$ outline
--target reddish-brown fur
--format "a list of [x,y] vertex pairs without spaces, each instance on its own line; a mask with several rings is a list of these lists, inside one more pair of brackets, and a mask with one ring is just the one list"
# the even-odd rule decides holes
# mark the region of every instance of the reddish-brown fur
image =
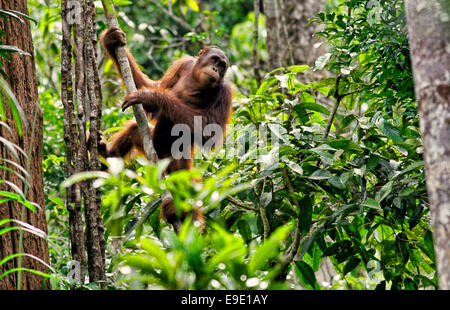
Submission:
[[[225,133],[225,127],[229,120],[231,111],[231,88],[223,78],[229,65],[226,55],[217,46],[203,48],[196,57],[186,56],[175,61],[159,81],[152,80],[140,70],[131,53],[127,49],[127,53],[133,76],[138,91],[126,94],[123,109],[137,103],[142,103],[145,110],[156,122],[154,128],[151,128],[154,146],[159,159],[171,157],[171,145],[178,137],[171,136],[172,127],[177,124],[186,124],[194,133],[194,116],[201,116],[203,128],[209,124],[218,124]],[[117,156],[124,157],[134,149],[137,153],[144,154],[142,143],[138,130],[136,122],[129,122],[123,130],[113,136],[112,141],[108,144],[105,156]],[[110,28],[101,34],[100,41],[117,66],[117,58],[115,54],[116,47],[126,45],[125,35],[119,28]],[[167,200],[162,203],[162,216],[170,223],[178,227],[181,219],[177,218],[173,201]],[[169,173],[182,169],[190,169],[192,165],[192,159],[178,159],[171,162],[168,168]],[[202,219],[201,213],[196,212],[193,218]],[[203,142],[209,138],[203,137]]]

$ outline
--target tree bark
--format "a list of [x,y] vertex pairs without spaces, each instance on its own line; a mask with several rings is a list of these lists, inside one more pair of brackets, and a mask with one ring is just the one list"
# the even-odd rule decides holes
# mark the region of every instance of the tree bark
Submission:
[[[64,138],[66,146],[66,161],[65,165],[67,179],[74,174],[76,169],[76,160],[78,149],[78,145],[76,140],[77,134],[74,100],[72,77],[72,45],[71,41],[73,26],[68,23],[68,19],[69,13],[67,5],[67,0],[62,0],[62,37],[61,60],[61,99],[64,109]],[[86,272],[86,257],[84,247],[85,239],[83,227],[81,189],[79,184],[75,184],[67,188],[66,197],[66,207],[69,213],[69,234],[72,259],[80,264],[79,275],[75,275],[80,284],[84,284],[84,276]]]
[[[29,20],[25,19],[23,23],[16,19],[8,17],[0,20],[0,29],[6,33],[2,36],[3,44],[15,46],[33,55],[29,56],[12,53],[10,62],[3,60],[3,68],[8,76],[8,83],[25,113],[28,126],[24,127],[23,136],[19,136],[15,123],[5,97],[3,97],[7,123],[13,131],[12,135],[0,125],[0,136],[20,146],[27,153],[28,157],[21,155],[18,161],[4,145],[0,143],[0,158],[10,160],[25,168],[28,168],[30,188],[26,189],[25,184],[16,175],[5,170],[0,170],[0,179],[13,183],[27,193],[27,200],[34,202],[43,208],[34,213],[20,204],[11,201],[0,204],[0,219],[11,219],[22,220],[47,233],[47,226],[45,218],[45,212],[42,167],[43,117],[38,101],[38,96],[34,56],[34,51]],[[23,253],[31,254],[49,263],[48,243],[44,239],[28,232],[23,232],[22,247],[20,243],[21,232],[14,230],[0,236],[0,260],[23,249]],[[0,289],[37,289],[50,288],[44,277],[25,271],[11,273],[0,280]],[[42,263],[28,257],[23,257],[10,260],[0,267],[0,274],[10,269],[19,267],[31,269],[47,273],[47,269]],[[0,8],[15,10],[28,15],[27,0],[0,0]],[[2,165],[7,166],[18,173],[22,174],[16,167],[2,160]],[[0,190],[9,191],[12,189],[1,182]],[[8,224],[0,228],[5,228]]]
[[[62,101],[64,108],[64,136],[66,144],[66,173],[69,178],[73,173],[101,170],[98,153],[102,109],[101,100],[101,89],[97,65],[95,47],[96,41],[94,5],[92,0],[84,0],[72,1],[62,0],[62,11],[63,47],[61,53],[62,69]],[[67,208],[69,212],[69,224],[72,258],[80,264],[80,275],[74,279],[79,280],[80,284],[84,283],[86,265],[84,247],[87,253],[87,266],[90,282],[100,282],[100,287],[105,289],[105,249],[104,228],[100,214],[101,200],[99,189],[94,187],[92,179],[75,184],[67,189]],[[71,52],[72,48],[71,41],[72,32],[74,41],[73,52],[75,67],[75,95],[72,89],[73,78],[71,69],[72,63]],[[82,226],[82,206],[84,207],[85,232]],[[74,14],[78,14],[75,19],[69,17]],[[89,121],[89,133],[86,127]]]
[[419,103],[420,123],[424,149],[424,155],[427,189],[434,228],[433,233],[437,268],[440,289],[446,290],[450,289],[450,137],[450,46],[449,42],[450,36],[449,8],[441,5],[442,1],[434,0],[406,0],[405,2],[416,97]]
[[253,35],[253,48],[252,53],[254,65],[254,75],[258,85],[259,85],[260,81],[261,81],[260,66],[259,55],[258,51],[259,31],[259,24],[260,4],[260,0],[254,0],[253,4],[254,6],[254,18],[255,16]]
[[269,58],[268,62],[269,64],[269,71],[282,67],[281,59],[280,54],[282,49],[280,45],[280,36],[279,25],[279,12],[277,4],[277,0],[263,0],[263,5],[264,13],[266,17],[266,23],[267,33],[266,42]]
[[288,40],[290,44],[292,52],[293,63],[290,63],[291,56],[288,49],[283,49],[284,52],[283,57],[284,61],[290,65],[306,64],[312,66],[313,66],[317,57],[324,53],[323,49],[312,47],[319,41],[312,35],[320,30],[320,25],[313,23],[308,26],[308,19],[316,15],[320,12],[325,10],[325,0],[279,0],[284,3],[284,9],[281,13],[285,16]]

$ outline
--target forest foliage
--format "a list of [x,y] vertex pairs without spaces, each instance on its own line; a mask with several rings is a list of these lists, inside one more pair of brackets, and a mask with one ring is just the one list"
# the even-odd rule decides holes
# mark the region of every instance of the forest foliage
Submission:
[[[39,88],[39,100],[44,113],[44,180],[53,288],[67,289],[70,257],[64,187],[87,177],[96,179],[96,184],[102,188],[102,214],[108,241],[106,259],[108,289],[144,288],[193,289],[411,289],[438,287],[423,163],[423,153],[411,67],[404,8],[401,0],[387,1],[341,0],[327,2],[327,10],[311,17],[310,23],[322,24],[322,30],[315,35],[322,40],[314,48],[325,45],[326,53],[318,57],[313,67],[296,64],[267,73],[260,84],[254,79],[252,57],[254,15],[252,1],[172,1],[174,16],[168,16],[168,1],[114,1],[129,45],[139,63],[152,78],[158,78],[173,60],[185,54],[194,54],[204,45],[218,45],[229,55],[231,66],[227,77],[235,86],[232,121],[227,131],[226,147],[207,154],[198,153],[193,170],[174,173],[161,179],[167,161],[153,165],[142,159],[130,162],[110,158],[108,172],[78,175],[66,180],[64,167],[63,110],[60,97],[61,74],[60,65],[61,30],[60,25],[60,1],[29,0],[30,14],[38,25],[32,24]],[[98,50],[103,91],[103,134],[107,137],[119,130],[132,115],[120,111],[124,90],[116,70],[99,46]],[[159,216],[159,195],[170,189],[176,203],[184,210],[201,207],[207,218],[206,227],[202,228],[187,220],[178,235]],[[260,16],[259,55],[264,66],[268,57],[265,44],[264,16]],[[325,282],[315,277],[323,265],[332,266],[333,276]],[[96,8],[98,34],[107,27],[99,4]],[[311,78],[318,70],[328,73],[316,81]],[[80,288],[95,289],[97,284],[91,283]],[[8,51],[0,49],[0,55],[4,57]],[[201,177],[202,183],[190,182]],[[271,143],[274,136],[280,144]]]

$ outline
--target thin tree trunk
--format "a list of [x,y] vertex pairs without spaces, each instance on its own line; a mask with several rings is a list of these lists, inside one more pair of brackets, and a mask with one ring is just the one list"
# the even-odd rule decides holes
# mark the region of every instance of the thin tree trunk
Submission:
[[257,82],[259,84],[261,80],[260,67],[259,55],[258,51],[259,31],[259,26],[260,4],[260,0],[254,0],[254,18],[255,16],[253,35],[253,51],[254,71],[254,75]]
[[[77,135],[77,130],[75,122],[75,111],[73,98],[72,67],[72,52],[71,35],[73,27],[68,22],[68,16],[67,0],[62,0],[62,33],[61,64],[62,76],[61,97],[64,110],[64,138],[66,145],[66,177],[68,178],[75,173],[75,163],[77,151],[77,143],[73,140]],[[80,267],[79,273],[79,284],[84,284],[84,276],[86,272],[86,257],[84,249],[84,237],[82,211],[80,184],[76,184],[67,188],[66,205],[69,215],[69,234],[72,259],[78,262]]]
[[[85,83],[87,99],[84,103],[85,109],[84,122],[89,118],[90,124],[90,145],[85,145],[90,154],[84,159],[87,164],[87,170],[100,170],[100,163],[98,159],[98,141],[100,141],[101,104],[97,98],[94,73],[96,69],[94,58],[94,48],[93,41],[96,34],[94,29],[95,25],[93,18],[92,10],[94,9],[92,0],[86,0],[84,11],[84,47]],[[100,215],[101,200],[99,197],[99,189],[95,188],[91,179],[86,182],[86,191],[84,199],[85,203],[86,238],[86,242],[88,257],[88,266],[90,282],[105,281],[105,264],[104,260],[105,256],[104,249],[104,230]],[[102,283],[100,287],[105,288],[105,283]],[[87,140],[80,140],[84,142]]]
[[440,289],[446,290],[450,289],[450,137],[450,43],[450,23],[448,19],[449,7],[441,6],[442,1],[432,0],[406,0],[405,2],[416,96],[419,104],[421,134],[423,139],[426,180],[434,228],[433,233],[437,267]]
[[282,52],[282,48],[280,45],[279,33],[280,35],[279,26],[279,16],[277,4],[277,0],[263,0],[264,13],[266,17],[266,22],[267,34],[266,43],[269,56],[269,61],[268,59],[269,67],[269,71],[282,67],[280,53]]
[[[34,202],[42,207],[34,213],[20,204],[12,201],[2,203],[0,207],[0,219],[11,219],[22,220],[46,233],[47,229],[45,214],[42,166],[43,116],[38,101],[38,96],[34,56],[34,51],[29,20],[25,19],[23,23],[16,19],[8,17],[0,20],[0,30],[6,33],[2,37],[3,44],[13,45],[27,52],[32,56],[21,55],[17,53],[12,53],[10,62],[3,60],[3,69],[8,77],[8,83],[25,113],[28,126],[24,129],[23,136],[18,135],[17,128],[4,97],[5,114],[7,123],[12,129],[12,134],[0,125],[0,136],[20,146],[27,153],[28,159],[21,154],[18,161],[3,143],[0,144],[0,152],[1,164],[15,171],[20,175],[23,174],[15,167],[4,160],[10,160],[27,169],[30,176],[28,180],[30,187],[28,189],[18,176],[5,170],[0,169],[0,179],[8,181],[18,186],[26,195],[27,200]],[[48,245],[46,240],[31,233],[14,230],[0,236],[0,260],[12,254],[21,252],[31,254],[48,263],[49,259]],[[50,288],[45,279],[41,276],[25,271],[11,273],[0,280],[0,289],[37,289]],[[31,269],[47,273],[47,269],[42,263],[28,257],[21,257],[8,261],[0,267],[0,274],[10,269],[19,267]],[[27,0],[0,0],[0,8],[15,10],[28,15]],[[9,191],[12,189],[3,183],[0,186],[1,190]],[[6,224],[0,228],[5,228]]]
[[[94,5],[92,0],[78,0],[77,2],[62,0],[63,33],[62,64],[62,100],[65,111],[64,115],[65,135],[67,157],[66,170],[67,176],[77,173],[87,171],[100,170],[101,165],[98,159],[98,143],[100,139],[101,109],[101,89],[97,67],[95,47],[96,41]],[[100,287],[105,288],[105,250],[104,229],[100,212],[101,201],[99,189],[95,188],[91,179],[74,185],[67,190],[67,205],[69,213],[69,223],[72,253],[72,258],[80,263],[80,278],[82,285],[86,267],[84,247],[87,253],[87,266],[90,282],[101,282]],[[72,79],[70,50],[71,28],[73,28],[75,72],[75,95],[71,91]],[[84,218],[86,226],[85,233],[82,228],[82,206],[84,206]],[[74,14],[78,15],[74,18],[68,18]],[[86,129],[89,120],[89,133]],[[88,146],[87,141],[88,135],[90,137]],[[76,100],[76,106],[74,103],[74,95]]]

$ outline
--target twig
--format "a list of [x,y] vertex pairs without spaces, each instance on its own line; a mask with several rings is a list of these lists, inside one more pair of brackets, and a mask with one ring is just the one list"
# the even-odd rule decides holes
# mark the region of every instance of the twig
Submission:
[[[291,182],[288,174],[286,168],[282,168],[282,174],[285,185],[287,186],[289,195],[294,204],[296,208],[297,217],[300,211],[300,206],[296,196],[295,197],[295,192]],[[296,251],[297,251],[301,233],[300,234],[300,229],[298,225],[297,225],[294,233],[293,240],[290,247],[288,249],[285,256],[285,259],[290,262],[295,255]]]
[[[195,31],[189,23],[175,15],[164,7],[159,0],[149,0],[160,9],[169,17],[181,26],[186,30],[190,32],[194,32]],[[180,13],[184,18],[184,14],[181,1],[179,1],[180,7]]]
[[236,198],[231,196],[227,196],[226,199],[227,200],[235,205],[239,207],[247,210],[256,212],[258,211],[257,209],[252,206],[254,206],[253,204],[248,202],[244,202]]
[[[262,206],[261,202],[259,203],[259,207],[260,215],[262,220],[263,226],[264,236],[264,240],[266,240],[269,238],[270,230],[270,225],[267,216],[265,208],[265,206]],[[262,194],[264,194],[265,184],[265,178],[263,181],[263,185],[259,196],[261,197]]]
[[340,79],[341,81],[342,77],[340,74],[336,77],[335,86],[333,97],[337,100],[336,101],[331,112],[328,120],[326,130],[325,128],[324,138],[327,138],[329,133],[336,113],[342,99],[348,96],[361,91],[363,89],[359,89],[342,94],[339,94],[339,89]]
[[285,167],[282,170],[283,180],[285,181],[285,185],[288,187],[288,191],[289,195],[297,209],[297,215],[300,210],[299,202],[298,201],[296,195],[295,197],[295,192],[291,182],[288,174]]
[[325,128],[324,138],[327,138],[331,128],[333,121],[342,97],[339,96],[339,89],[338,91],[340,81],[342,77],[341,75],[338,75],[335,82],[335,86],[334,97],[336,100],[331,113],[328,120],[326,130]]
[[260,83],[261,79],[260,68],[260,64],[258,52],[259,29],[259,21],[260,5],[260,1],[258,0],[254,0],[254,14],[255,20],[254,24],[253,43],[253,52],[254,70],[255,80],[256,78],[258,84]]

